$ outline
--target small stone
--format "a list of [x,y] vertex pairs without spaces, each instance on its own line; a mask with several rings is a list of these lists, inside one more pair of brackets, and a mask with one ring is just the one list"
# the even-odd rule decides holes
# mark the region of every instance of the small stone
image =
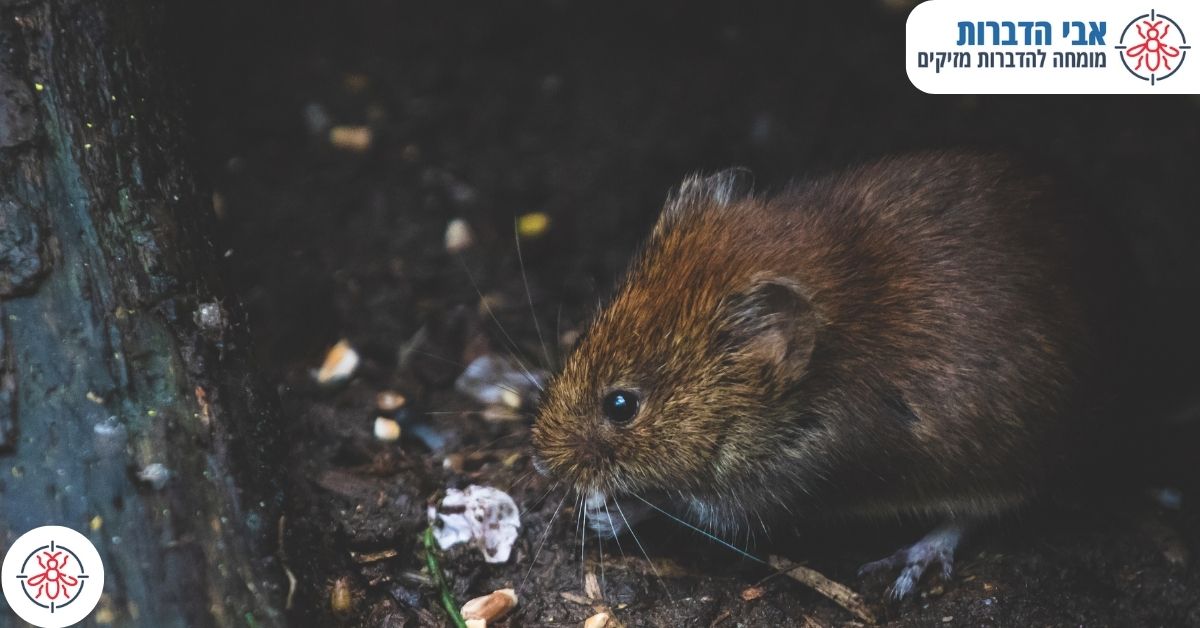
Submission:
[[164,465],[160,463],[151,463],[142,469],[138,474],[139,479],[149,484],[156,490],[160,490],[165,487],[171,476],[170,470]]
[[1183,494],[1179,489],[1171,487],[1164,487],[1154,491],[1154,497],[1156,502],[1163,508],[1177,511],[1181,509],[1183,504]]
[[225,313],[219,302],[201,303],[193,315],[193,319],[196,325],[203,330],[208,331],[217,331],[222,329],[225,325]]

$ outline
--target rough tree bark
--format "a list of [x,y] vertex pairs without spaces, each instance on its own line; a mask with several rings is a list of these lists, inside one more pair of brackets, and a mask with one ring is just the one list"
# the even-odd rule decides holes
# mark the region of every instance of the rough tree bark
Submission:
[[161,11],[154,3],[125,0],[0,0],[0,536],[6,547],[24,531],[53,523],[80,530],[96,544],[107,567],[106,594],[93,620],[103,624],[156,626],[279,625],[287,581],[275,550],[282,496],[276,403],[252,374],[242,324],[231,324],[218,279],[218,255],[208,237],[213,219],[210,197],[196,185],[180,136],[173,78],[153,42]]

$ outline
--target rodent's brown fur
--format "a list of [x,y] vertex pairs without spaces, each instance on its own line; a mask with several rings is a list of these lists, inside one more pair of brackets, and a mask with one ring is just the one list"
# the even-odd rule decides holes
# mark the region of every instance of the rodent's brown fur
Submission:
[[[770,517],[842,514],[986,516],[1019,504],[1035,493],[1057,451],[1056,443],[1077,414],[1093,346],[1079,258],[1061,207],[1042,181],[1023,176],[1003,158],[940,153],[893,158],[793,187],[771,198],[744,193],[733,174],[688,179],[671,199],[615,297],[601,310],[545,396],[534,430],[534,446],[545,470],[585,491],[665,496],[685,515],[718,531]],[[601,398],[614,387],[640,391],[643,407],[628,426],[611,425],[601,414]]]

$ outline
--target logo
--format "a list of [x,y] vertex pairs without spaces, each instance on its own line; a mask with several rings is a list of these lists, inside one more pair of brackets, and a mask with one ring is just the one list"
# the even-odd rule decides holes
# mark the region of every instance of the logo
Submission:
[[1132,75],[1153,85],[1172,76],[1180,69],[1190,48],[1183,31],[1171,17],[1152,11],[1133,19],[1123,30],[1119,44],[1115,46],[1119,56],[1125,67]]
[[43,526],[32,530],[18,538],[6,554],[0,572],[4,596],[13,611],[25,621],[40,628],[61,628],[78,623],[94,609],[100,599],[104,582],[104,573],[102,561],[94,546],[86,537],[72,529],[59,526]]

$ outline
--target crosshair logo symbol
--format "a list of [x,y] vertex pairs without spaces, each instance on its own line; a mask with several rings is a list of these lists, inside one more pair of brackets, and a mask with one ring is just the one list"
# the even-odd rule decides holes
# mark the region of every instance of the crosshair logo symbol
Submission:
[[1124,66],[1132,75],[1153,85],[1174,75],[1182,66],[1191,47],[1187,42],[1184,32],[1174,20],[1167,16],[1152,10],[1148,13],[1132,19],[1122,32],[1119,44],[1114,46]]
[[30,531],[18,538],[6,554],[0,574],[4,596],[15,613],[29,623],[42,628],[60,628],[77,623],[93,610],[101,597],[104,581],[103,564],[96,549],[86,537],[71,529],[58,526],[43,526]]

